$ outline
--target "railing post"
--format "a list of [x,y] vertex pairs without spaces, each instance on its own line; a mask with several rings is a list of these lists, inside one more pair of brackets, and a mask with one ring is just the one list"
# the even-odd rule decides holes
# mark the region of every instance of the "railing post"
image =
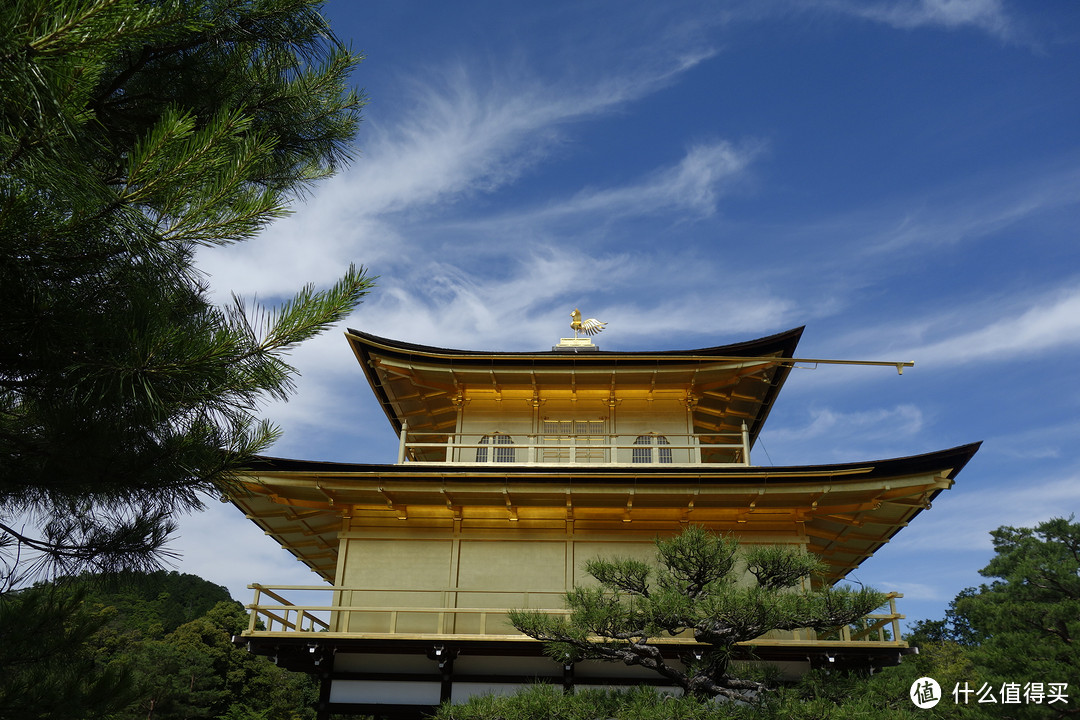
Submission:
[[[350,608],[349,610],[344,611],[342,618],[345,624],[344,626],[346,632],[351,631],[352,611]],[[348,603],[347,607],[352,607],[355,602],[355,591],[348,591],[347,595],[348,599]],[[343,591],[342,595],[343,599],[347,594]]]
[[255,595],[249,619],[249,633],[253,633],[256,629],[258,609],[261,593],[261,586],[258,584],[253,584],[248,587],[255,589]]
[[692,461],[697,464],[701,464],[701,449],[700,436],[695,433],[690,436],[691,440],[693,457],[692,456]]
[[528,435],[527,462],[532,463],[536,463],[537,451],[537,435]]
[[751,464],[750,459],[750,447],[748,429],[744,420],[741,427],[741,433],[743,452],[743,464],[748,466]]
[[455,434],[448,434],[447,439],[446,448],[446,452],[445,461],[449,463],[449,462],[453,462],[453,451],[455,440]]
[[892,616],[893,642],[900,642],[899,615],[897,611],[895,600],[897,596],[896,594],[890,594],[889,601],[890,612]]
[[403,420],[401,424],[401,429],[399,439],[399,446],[397,464],[403,464],[406,456],[407,430],[408,428],[407,421]]

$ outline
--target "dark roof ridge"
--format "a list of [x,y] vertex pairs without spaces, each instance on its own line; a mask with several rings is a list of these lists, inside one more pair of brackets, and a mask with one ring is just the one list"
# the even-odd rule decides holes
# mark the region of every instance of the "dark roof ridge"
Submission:
[[[951,480],[959,473],[975,454],[981,445],[980,441],[947,449],[903,457],[819,465],[773,466],[741,466],[725,465],[715,466],[705,463],[694,466],[665,467],[661,465],[643,465],[632,467],[638,476],[695,474],[716,476],[735,475],[773,476],[771,482],[793,481],[798,474],[826,475],[864,467],[873,468],[864,474],[850,476],[855,480],[895,474],[916,474],[952,466]],[[477,479],[487,475],[514,475],[519,481],[528,481],[528,476],[573,473],[592,479],[607,474],[623,474],[628,470],[626,466],[587,465],[534,465],[450,463],[429,465],[424,463],[378,464],[337,462],[256,456],[247,468],[247,472],[307,472],[326,473],[389,472],[395,474],[456,474],[466,471],[477,474]]]
[[806,326],[800,326],[789,330],[760,338],[724,345],[684,350],[626,351],[599,350],[581,354],[549,350],[545,351],[485,351],[444,348],[400,341],[349,328],[347,334],[367,344],[376,345],[398,352],[462,357],[477,356],[485,357],[494,355],[516,357],[545,356],[543,357],[586,359],[594,357],[633,356],[645,357],[658,356],[682,357],[689,356],[759,356],[779,352],[783,358],[792,356]]

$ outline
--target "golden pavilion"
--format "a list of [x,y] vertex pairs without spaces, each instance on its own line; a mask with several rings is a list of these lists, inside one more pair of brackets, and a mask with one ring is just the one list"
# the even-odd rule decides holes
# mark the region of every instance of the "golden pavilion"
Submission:
[[[979,444],[910,457],[839,464],[778,467],[753,465],[750,452],[796,359],[800,328],[757,340],[686,351],[634,352],[602,351],[587,338],[567,338],[547,352],[486,352],[445,349],[395,341],[352,330],[345,335],[398,440],[397,461],[386,465],[264,458],[253,464],[232,501],[257,525],[321,577],[326,585],[282,586],[255,584],[249,627],[237,641],[291,669],[315,673],[321,680],[320,719],[332,712],[414,717],[445,700],[461,701],[479,693],[506,693],[539,679],[573,687],[661,684],[648,670],[595,661],[561,665],[543,655],[542,644],[520,634],[505,620],[509,608],[537,608],[562,613],[564,592],[591,579],[583,569],[596,556],[652,557],[654,537],[676,534],[689,523],[737,536],[743,544],[786,544],[818,555],[828,568],[824,583],[840,582],[950,487]],[[901,637],[896,592],[887,605],[855,627],[771,633],[755,641],[746,654],[795,676],[812,667],[874,668],[898,663],[909,649]],[[663,647],[676,658],[695,641],[673,637]]]

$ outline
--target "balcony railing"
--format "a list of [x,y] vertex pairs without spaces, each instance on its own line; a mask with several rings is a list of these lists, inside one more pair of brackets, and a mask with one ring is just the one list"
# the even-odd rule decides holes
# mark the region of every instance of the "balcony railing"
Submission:
[[740,432],[678,434],[670,433],[624,434],[543,434],[495,433],[488,435],[475,433],[417,432],[404,427],[399,436],[398,463],[507,463],[519,465],[578,464],[599,465],[679,465],[708,463],[747,466],[751,463],[749,434],[745,424]]
[[[246,606],[250,614],[246,636],[312,633],[324,633],[339,637],[422,639],[527,639],[506,620],[510,607],[537,609],[550,614],[569,614],[567,610],[550,607],[562,603],[563,592],[468,591],[459,589],[425,590],[374,590],[358,588],[319,586],[271,586],[252,584],[255,594],[253,603]],[[873,643],[878,646],[907,647],[901,638],[899,621],[905,617],[897,612],[896,601],[903,594],[892,592],[887,594],[888,612],[870,613],[853,626],[843,626],[822,632],[806,629],[790,631],[773,631],[756,640],[756,644],[789,646],[840,647]],[[430,603],[407,606],[363,603],[362,599],[400,595],[408,595],[411,600]],[[454,606],[480,597],[489,602],[495,597],[506,598],[501,607]],[[680,636],[663,640],[672,643],[694,643],[693,638]],[[330,602],[305,602],[328,594]]]

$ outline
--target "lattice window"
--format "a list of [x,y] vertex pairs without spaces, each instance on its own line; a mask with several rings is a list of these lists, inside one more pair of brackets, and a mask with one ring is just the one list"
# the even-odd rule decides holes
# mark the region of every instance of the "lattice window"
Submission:
[[542,447],[539,454],[541,462],[558,463],[570,461],[571,445],[575,448],[574,462],[583,463],[598,463],[605,462],[607,455],[607,421],[603,419],[595,420],[566,420],[544,419],[542,423]]
[[606,420],[557,420],[543,419],[543,434],[548,436],[601,435],[606,431]]
[[657,462],[662,463],[673,463],[672,452],[668,439],[662,435],[638,435],[634,442],[635,447],[632,448],[632,463],[653,463],[653,445],[657,446]]
[[[495,444],[493,462],[500,462],[511,463],[515,462],[515,448],[505,446],[514,444],[511,436],[501,433],[497,433],[493,435],[486,435],[481,438],[479,442],[482,445]],[[480,463],[488,461],[488,447],[478,447],[476,453],[476,462]]]

